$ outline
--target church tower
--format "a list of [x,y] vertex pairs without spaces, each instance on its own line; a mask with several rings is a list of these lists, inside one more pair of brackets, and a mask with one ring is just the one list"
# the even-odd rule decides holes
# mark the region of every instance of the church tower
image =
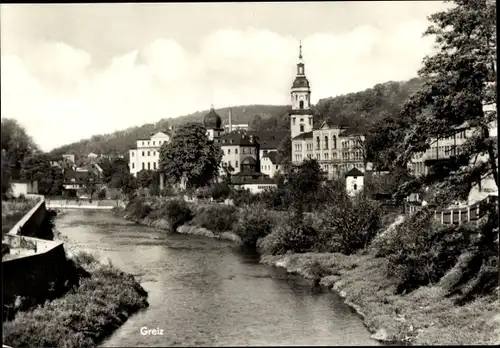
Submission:
[[311,132],[313,129],[313,118],[310,106],[310,96],[311,94],[309,82],[305,75],[305,66],[302,58],[302,46],[300,43],[299,52],[299,60],[297,64],[297,69],[296,76],[291,89],[291,100],[292,110],[290,113],[290,121],[291,137],[292,139],[297,136],[304,133]]

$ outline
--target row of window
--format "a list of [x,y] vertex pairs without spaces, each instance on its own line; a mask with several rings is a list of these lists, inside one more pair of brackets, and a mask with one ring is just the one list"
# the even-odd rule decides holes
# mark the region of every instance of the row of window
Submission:
[[[146,142],[146,141],[142,141],[142,146],[145,146]],[[161,145],[162,143],[162,142],[160,139],[158,142],[158,145]],[[147,141],[147,144],[149,146],[151,145],[151,143],[150,145],[151,141]],[[153,146],[156,146],[155,141],[152,141],[152,143]]]
[[[152,156],[156,156],[156,151],[142,151],[142,156],[144,157],[147,152],[147,156],[150,156],[152,152]],[[131,156],[133,157],[135,156],[135,152],[131,152]]]
[[343,163],[341,164],[321,164],[320,166],[324,171],[329,172],[333,172],[346,171],[351,169],[354,167],[359,169],[363,171],[364,167],[362,163]]
[[[304,121],[304,119],[302,118],[300,118],[301,128],[302,133],[304,128],[304,125],[302,124]],[[295,125],[296,123],[296,117],[292,117],[292,124]],[[310,126],[312,126],[312,118],[311,116],[308,120]]]
[[[142,169],[145,170],[147,166],[147,170],[156,170],[157,168],[157,163],[155,162],[142,162]],[[133,161],[131,164],[131,168],[134,169],[135,169],[135,164]]]
[[[272,169],[272,165],[261,165],[261,170],[270,170]],[[277,165],[275,165],[277,171],[279,168],[279,166]]]
[[[362,153],[360,152],[342,152],[342,160],[362,160],[363,158]],[[323,153],[323,160],[329,160],[330,158],[330,157],[329,153]],[[296,154],[295,156],[295,160],[298,161],[302,160],[302,155],[300,154]],[[335,152],[331,153],[331,158],[333,160],[337,159],[337,154],[338,153]],[[321,160],[321,155],[318,153],[315,154],[315,159],[317,160]],[[309,153],[305,156],[309,159],[313,159],[313,155]]]
[[[256,148],[251,147],[247,148],[246,147],[242,147],[242,154],[256,154]],[[223,154],[231,155],[231,149],[227,149],[227,153],[224,152],[224,149],[222,149]],[[237,154],[238,154],[238,149],[233,149],[235,150],[234,153]]]
[[[230,161],[226,162],[223,162],[223,166],[232,166],[232,162]],[[238,161],[235,161],[235,167],[234,167],[235,169],[238,168]]]

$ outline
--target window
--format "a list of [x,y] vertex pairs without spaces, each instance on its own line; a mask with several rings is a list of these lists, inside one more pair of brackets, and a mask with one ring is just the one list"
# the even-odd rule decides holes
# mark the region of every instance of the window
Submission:
[[151,164],[152,163],[148,162],[148,170],[152,169],[151,168]]
[[324,140],[325,141],[324,148],[326,150],[328,150],[328,136],[325,135]]
[[336,135],[333,135],[332,138],[332,149],[336,149],[337,147],[337,142]]
[[134,164],[133,162],[131,166],[132,168],[133,170],[134,168]]
[[131,152],[131,156],[134,157],[135,152]]
[[146,163],[142,162],[142,167],[143,171],[145,168],[145,164]]
[[243,147],[242,149],[242,153],[245,154],[246,154],[246,148]]
[[155,141],[153,141],[153,145],[155,145]]
[[145,142],[143,140],[142,143],[143,147],[145,144]]
[[292,119],[292,124],[295,125],[296,118],[294,116]]
[[312,126],[312,118],[309,118],[309,125]]
[[148,141],[148,147],[150,145],[150,141]]
[[238,154],[238,149],[235,149],[235,154]]
[[150,156],[150,151],[147,151],[147,156]]
[[353,188],[356,192],[357,188],[357,184],[354,184],[353,187]]
[[300,126],[300,132],[304,132],[304,126],[302,123]]
[[303,118],[302,119],[301,117],[300,122],[303,123]]
[[316,150],[319,150],[320,148],[320,138],[321,137],[317,136],[316,141],[317,145],[316,143]]
[[278,170],[278,165],[276,165],[276,170]]
[[143,150],[142,152],[142,156],[145,156],[145,152]]
[[238,168],[238,161],[236,161],[235,164],[236,168]]
[[227,152],[229,156],[231,153],[231,149],[228,149]]
[[228,165],[231,166],[231,161],[228,161]]
[[299,108],[302,109],[304,108],[304,102],[305,101],[301,100],[299,102]]
[[156,162],[153,162],[153,169],[156,170],[157,169],[156,166],[157,168]]

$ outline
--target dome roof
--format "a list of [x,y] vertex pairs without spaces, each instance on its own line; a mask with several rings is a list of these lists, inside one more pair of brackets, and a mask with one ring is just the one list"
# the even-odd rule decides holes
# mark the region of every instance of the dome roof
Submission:
[[204,124],[205,128],[210,129],[220,129],[222,122],[221,117],[217,114],[213,108],[212,107],[208,114],[204,117]]
[[307,87],[305,88],[310,88],[309,82],[305,76],[297,76],[293,83],[292,88],[302,88]]

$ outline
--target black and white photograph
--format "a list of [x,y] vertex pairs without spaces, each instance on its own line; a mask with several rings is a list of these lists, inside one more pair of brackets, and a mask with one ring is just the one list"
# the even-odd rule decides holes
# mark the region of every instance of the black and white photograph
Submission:
[[349,1],[45,3],[1,3],[0,12],[1,159],[3,348],[38,347],[391,346],[430,345],[500,345],[500,296],[497,106],[497,17],[495,0],[451,0],[447,1]]

